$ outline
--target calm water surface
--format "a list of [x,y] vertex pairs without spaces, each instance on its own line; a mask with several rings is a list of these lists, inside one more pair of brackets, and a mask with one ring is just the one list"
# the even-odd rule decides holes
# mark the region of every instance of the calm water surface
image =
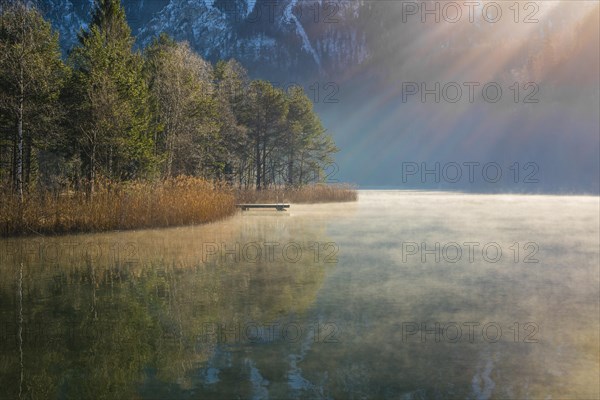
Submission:
[[599,197],[447,194],[443,193],[363,191],[357,204],[294,205],[289,212],[250,211],[218,223],[196,227],[0,241],[0,390],[4,398],[348,398],[418,399],[423,398],[575,398],[599,398]]

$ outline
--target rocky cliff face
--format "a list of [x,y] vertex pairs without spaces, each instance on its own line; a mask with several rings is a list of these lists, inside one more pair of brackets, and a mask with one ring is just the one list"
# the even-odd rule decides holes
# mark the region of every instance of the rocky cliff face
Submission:
[[[312,1],[300,0],[123,0],[129,22],[139,45],[145,45],[161,32],[166,32],[177,40],[188,41],[195,50],[211,61],[222,59],[236,58],[246,66],[253,76],[268,76],[272,78],[293,79],[336,74],[352,65],[358,65],[366,61],[369,55],[365,32],[361,28],[369,15],[371,6],[362,0],[343,1],[319,0]],[[61,43],[65,51],[77,42],[77,32],[86,25],[94,0],[43,0],[42,7],[46,15],[61,34]]]
[[[549,6],[536,11],[535,18],[545,16],[534,24],[514,23],[510,7],[504,7],[504,18],[498,23],[486,23],[480,12],[476,12],[474,23],[468,23],[465,15],[457,25],[443,20],[433,25],[433,16],[428,16],[427,23],[422,23],[419,12],[407,13],[406,2],[362,0],[122,0],[131,28],[139,46],[144,46],[160,33],[165,32],[177,40],[189,42],[196,51],[212,62],[222,59],[237,58],[249,71],[251,76],[289,81],[295,79],[306,82],[308,78],[343,80],[349,71],[384,70],[405,75],[407,65],[414,64],[412,69],[421,75],[431,65],[438,68],[476,48],[488,47],[513,49],[509,60],[512,69],[521,69],[533,60],[532,54],[538,53],[550,36],[559,34],[568,39],[568,30],[577,27],[571,22],[582,7],[568,7],[566,1],[558,13]],[[77,42],[77,34],[89,19],[94,0],[35,0],[61,36],[61,43],[65,52]],[[527,9],[529,2],[521,5]],[[413,6],[419,2],[408,2]]]

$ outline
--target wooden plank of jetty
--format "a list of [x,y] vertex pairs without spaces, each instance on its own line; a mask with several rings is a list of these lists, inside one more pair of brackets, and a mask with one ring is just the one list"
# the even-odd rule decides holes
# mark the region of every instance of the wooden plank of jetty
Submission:
[[262,209],[273,208],[277,210],[278,211],[285,211],[285,209],[290,208],[290,204],[237,204],[236,207],[241,208],[243,212],[244,211],[250,209]]

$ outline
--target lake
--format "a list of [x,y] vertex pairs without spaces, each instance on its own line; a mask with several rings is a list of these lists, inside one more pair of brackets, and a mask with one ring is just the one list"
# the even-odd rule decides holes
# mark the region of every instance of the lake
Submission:
[[456,398],[480,399],[495,398],[599,398],[599,374],[599,288],[600,202],[598,196],[496,195],[400,191],[361,191],[357,203],[292,206],[288,212],[248,211],[214,224],[167,229],[0,240],[0,390],[5,398],[139,398],[143,399],[192,398],[374,398],[407,399]]

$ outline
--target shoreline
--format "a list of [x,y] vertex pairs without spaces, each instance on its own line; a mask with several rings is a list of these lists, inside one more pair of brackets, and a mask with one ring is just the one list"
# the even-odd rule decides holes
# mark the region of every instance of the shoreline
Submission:
[[352,202],[358,200],[358,191],[349,185],[328,185],[314,184],[292,189],[272,188],[260,190],[234,188],[226,184],[207,181],[199,178],[181,177],[160,182],[103,183],[90,201],[83,192],[74,191],[57,193],[39,192],[28,195],[22,204],[5,190],[0,205],[0,238],[35,237],[48,237],[75,234],[114,232],[141,229],[156,229],[183,226],[201,225],[226,219],[238,213],[237,203],[287,202],[294,204],[306,204]]

